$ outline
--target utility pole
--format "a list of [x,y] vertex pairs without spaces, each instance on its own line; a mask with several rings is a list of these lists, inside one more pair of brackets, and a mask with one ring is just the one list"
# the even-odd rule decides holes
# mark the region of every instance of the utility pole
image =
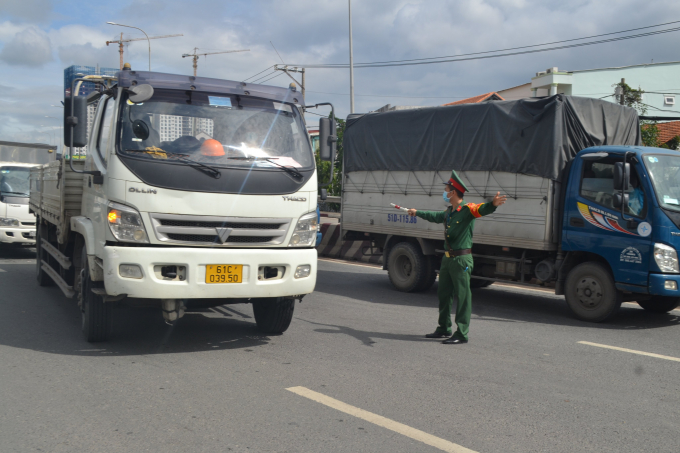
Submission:
[[197,66],[198,58],[201,56],[229,53],[244,52],[251,50],[249,49],[234,50],[202,53],[197,53],[198,49],[195,46],[193,54],[182,54],[182,58],[188,57],[192,57],[193,63],[194,77],[198,76],[197,75]]
[[353,65],[353,50],[352,27],[351,2],[351,0],[348,0],[349,12],[349,55],[350,77],[350,113],[354,113],[354,88]]
[[[147,40],[147,38],[135,38],[127,39],[123,40],[123,33],[121,33],[119,40],[113,41],[106,41],[106,45],[113,44],[119,44],[120,64],[120,69],[123,69],[124,60],[123,56],[124,52],[124,44],[129,42]],[[149,39],[157,39],[175,37],[180,37],[184,34],[170,34],[172,35],[154,36],[148,38]]]
[[[288,75],[296,84],[300,85],[303,102],[304,104],[306,87],[305,84],[305,68],[291,67],[285,65],[282,67],[278,67],[280,66],[275,64],[274,69],[278,71],[282,71]],[[301,73],[302,81],[301,83],[296,80],[289,72],[297,73]]]

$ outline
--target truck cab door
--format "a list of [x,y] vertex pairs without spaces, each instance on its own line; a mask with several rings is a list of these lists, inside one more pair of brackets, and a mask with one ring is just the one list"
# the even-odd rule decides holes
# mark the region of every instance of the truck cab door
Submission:
[[631,186],[628,192],[630,199],[629,205],[625,209],[626,217],[629,221],[622,219],[620,209],[613,206],[615,192],[613,181],[615,162],[622,162],[622,156],[617,159],[610,157],[595,161],[580,160],[580,166],[575,165],[571,174],[565,204],[565,218],[564,225],[566,250],[595,253],[606,259],[610,265],[617,283],[647,287],[651,247],[651,210],[648,206],[649,196],[651,189],[647,187],[646,178],[638,178],[642,170],[639,163],[631,164]]

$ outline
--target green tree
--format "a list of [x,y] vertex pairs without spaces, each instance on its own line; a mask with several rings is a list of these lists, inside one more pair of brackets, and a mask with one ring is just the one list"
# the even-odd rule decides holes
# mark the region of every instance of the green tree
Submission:
[[[615,87],[615,95],[620,103],[623,96],[623,104],[629,107],[635,108],[640,116],[646,115],[647,111],[647,106],[642,101],[644,91],[639,86],[637,90],[622,81],[611,86]],[[659,134],[659,130],[656,122],[648,120],[640,120],[641,134],[641,139],[644,146],[653,147],[659,147],[663,145],[658,140]]]

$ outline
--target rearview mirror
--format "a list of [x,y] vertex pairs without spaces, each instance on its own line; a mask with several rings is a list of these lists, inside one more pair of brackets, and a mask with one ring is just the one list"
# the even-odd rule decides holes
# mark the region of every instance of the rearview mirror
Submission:
[[337,148],[336,121],[329,118],[321,118],[319,121],[319,156],[322,161],[329,161],[334,162]]
[[73,111],[71,111],[72,103],[71,96],[66,96],[64,103],[64,146],[71,146],[71,135],[73,139],[72,147],[83,147],[87,145],[87,98],[84,96],[75,96],[73,99]]
[[629,189],[630,183],[630,163],[617,162],[615,163],[613,179],[614,190],[621,190],[625,191]]
[[152,86],[148,84],[143,84],[141,85],[133,86],[128,89],[129,96],[128,97],[129,100],[134,103],[142,103],[148,101],[154,95],[154,90]]

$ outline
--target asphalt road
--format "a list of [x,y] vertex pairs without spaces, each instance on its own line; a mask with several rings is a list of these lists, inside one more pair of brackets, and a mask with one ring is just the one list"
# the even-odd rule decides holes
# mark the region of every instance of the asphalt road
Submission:
[[[321,261],[316,292],[297,305],[293,324],[283,336],[261,336],[255,329],[250,305],[235,305],[189,313],[173,327],[164,325],[159,309],[116,308],[113,340],[105,344],[87,344],[81,337],[79,312],[74,301],[64,298],[57,289],[36,286],[32,251],[2,249],[0,261],[0,451],[101,452],[435,452],[443,450],[403,434],[411,428],[476,452],[678,452],[680,443],[680,362],[669,359],[680,357],[680,313],[653,315],[627,303],[616,318],[601,326],[573,320],[562,298],[540,291],[494,286],[474,291],[470,344],[452,347],[422,337],[436,326],[436,285],[427,293],[409,295],[393,291],[383,270],[365,266]],[[300,387],[398,423],[393,431],[371,421],[286,389]],[[583,341],[667,356],[653,357],[579,343]]]

